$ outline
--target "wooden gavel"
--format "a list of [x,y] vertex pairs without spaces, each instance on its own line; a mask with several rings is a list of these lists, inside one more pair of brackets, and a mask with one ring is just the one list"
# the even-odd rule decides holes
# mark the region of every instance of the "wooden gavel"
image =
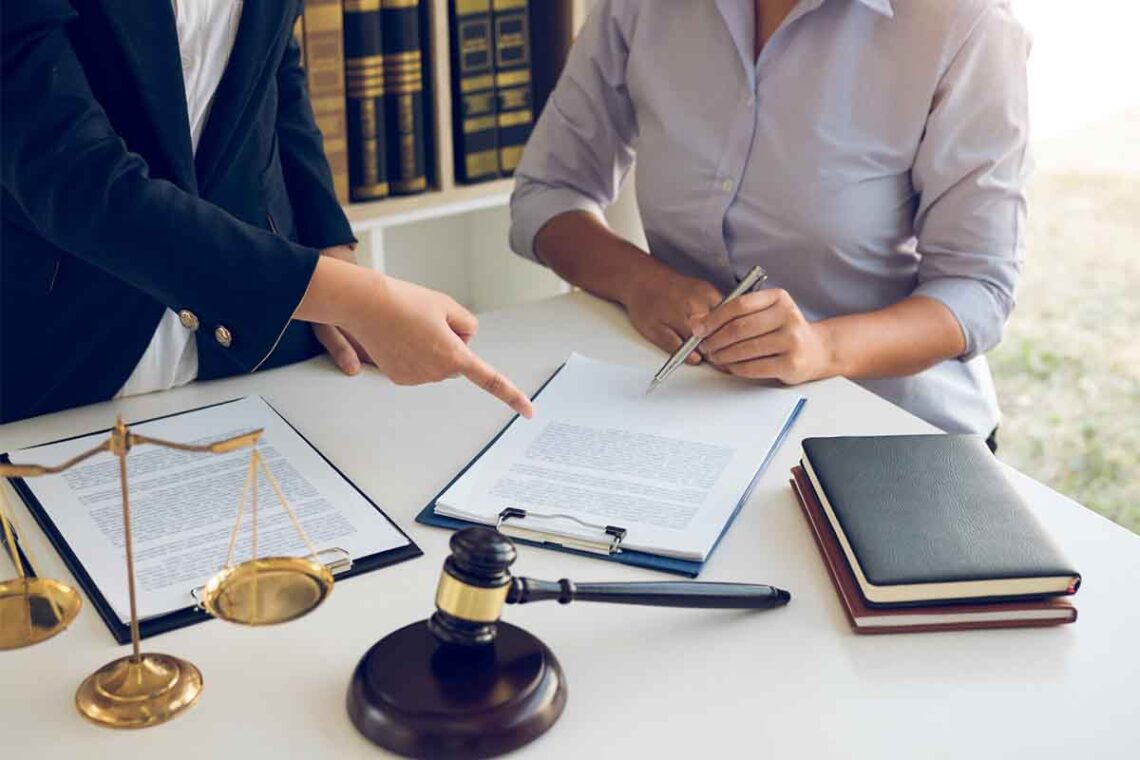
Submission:
[[493,643],[503,605],[556,599],[563,605],[575,600],[622,604],[698,608],[737,609],[768,609],[788,604],[790,592],[767,585],[691,581],[576,584],[568,579],[552,582],[512,576],[508,570],[518,555],[510,538],[491,528],[471,527],[454,533],[450,541],[451,554],[445,561],[436,594],[436,611],[428,621],[428,628],[440,642],[464,646],[478,646]]
[[567,701],[566,679],[553,652],[533,634],[499,619],[504,605],[556,599],[565,605],[574,599],[612,603],[701,608],[767,609],[788,603],[790,593],[770,586],[727,583],[669,582],[577,584],[565,579],[555,582],[512,577],[509,570],[517,555],[512,541],[495,529],[474,526],[453,534],[436,595],[436,610],[429,620],[411,623],[386,635],[366,652],[354,670],[346,697],[350,720],[366,738],[384,748],[409,757],[489,757],[517,749],[545,733],[560,716]]

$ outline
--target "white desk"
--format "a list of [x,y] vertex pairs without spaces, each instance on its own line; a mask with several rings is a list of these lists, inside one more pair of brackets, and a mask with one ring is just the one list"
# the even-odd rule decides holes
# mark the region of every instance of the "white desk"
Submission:
[[[1013,480],[1084,574],[1078,624],[1062,628],[864,637],[851,633],[787,480],[805,435],[919,433],[931,427],[846,381],[832,380],[804,387],[808,402],[802,417],[701,576],[705,580],[769,582],[792,590],[793,602],[782,610],[760,614],[553,604],[506,608],[505,618],[534,632],[555,651],[569,679],[569,703],[558,725],[521,754],[534,757],[1055,757],[1140,758],[1140,538],[1022,475]],[[343,703],[349,676],[359,657],[381,635],[429,614],[449,532],[414,524],[413,516],[507,420],[509,412],[460,380],[430,387],[398,388],[371,372],[344,378],[324,359],[304,365],[81,409],[0,427],[0,451],[106,427],[117,411],[137,420],[249,393],[263,394],[400,524],[425,551],[425,557],[345,581],[315,614],[283,627],[253,630],[212,621],[144,641],[144,648],[183,656],[201,667],[207,685],[198,705],[169,724],[136,732],[114,732],[87,724],[72,708],[74,688],[95,668],[128,650],[116,646],[89,603],[69,630],[39,646],[0,654],[0,757],[7,758],[86,757],[375,757],[383,753],[356,734]],[[484,315],[475,347],[525,389],[533,391],[573,349],[606,360],[652,364],[661,357],[637,337],[616,309],[580,294]],[[658,573],[522,546],[515,572],[541,578],[587,580],[662,579]],[[71,578],[26,514],[20,516],[44,574]]]

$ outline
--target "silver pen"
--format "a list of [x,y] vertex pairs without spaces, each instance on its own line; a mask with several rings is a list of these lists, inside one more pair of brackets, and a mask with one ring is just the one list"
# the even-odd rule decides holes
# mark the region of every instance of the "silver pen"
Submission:
[[[684,362],[686,358],[700,343],[702,338],[693,335],[670,357],[655,375],[646,391],[646,396],[663,382]],[[754,266],[739,283],[736,288],[721,301],[718,307],[749,292],[761,284],[767,279],[767,274],[761,266]]]

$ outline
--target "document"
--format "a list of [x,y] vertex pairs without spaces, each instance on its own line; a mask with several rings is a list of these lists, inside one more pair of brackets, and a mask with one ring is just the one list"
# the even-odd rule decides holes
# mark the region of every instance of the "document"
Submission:
[[[127,457],[133,545],[140,618],[154,617],[194,605],[190,592],[222,569],[250,459],[249,447],[225,454],[189,453],[141,443]],[[255,396],[132,426],[131,432],[181,443],[205,444],[264,427],[258,449],[317,551],[341,547],[355,559],[409,544],[409,540],[261,398]],[[25,483],[122,622],[129,621],[129,611],[118,457],[104,452],[61,474],[27,478]],[[257,545],[258,556],[296,556],[310,553],[263,475],[258,482]],[[10,453],[13,463],[55,465],[103,442],[106,432]],[[242,529],[234,551],[234,565],[250,558],[251,536],[250,505],[247,501]]]
[[616,365],[574,354],[537,397],[535,419],[516,418],[500,438],[437,499],[437,514],[494,525],[505,508],[516,508],[541,517],[543,530],[569,537],[596,537],[606,525],[626,528],[623,548],[703,562],[749,492],[759,470],[798,412],[804,398],[794,390],[764,387],[703,368],[681,368],[652,394],[644,395],[653,371]]

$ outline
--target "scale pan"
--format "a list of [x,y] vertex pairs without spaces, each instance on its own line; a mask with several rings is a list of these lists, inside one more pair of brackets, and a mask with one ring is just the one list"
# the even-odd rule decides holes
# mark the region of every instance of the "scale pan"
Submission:
[[75,589],[56,580],[44,578],[17,578],[0,582],[0,650],[14,649],[35,644],[50,638],[66,628],[76,617],[82,604],[81,597]]
[[221,571],[206,584],[202,596],[202,604],[211,615],[230,622],[253,626],[273,625],[290,621],[305,615],[321,604],[331,591],[334,581],[331,572],[322,564],[304,557],[265,557],[250,560]]

